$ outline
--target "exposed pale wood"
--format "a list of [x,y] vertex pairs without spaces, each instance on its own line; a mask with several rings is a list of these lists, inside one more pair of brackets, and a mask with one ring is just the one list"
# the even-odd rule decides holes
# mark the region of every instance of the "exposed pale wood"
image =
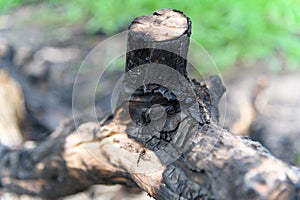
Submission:
[[[154,135],[139,136],[145,129],[140,132],[140,127],[132,126],[133,119],[125,113],[128,108],[128,101],[123,102],[115,113],[115,119],[109,115],[102,117],[101,123],[92,122],[87,119],[81,120],[76,128],[72,120],[61,125],[45,142],[34,148],[30,149],[23,148],[14,150],[4,146],[0,146],[0,184],[4,190],[17,193],[23,193],[41,196],[47,198],[55,198],[78,192],[86,189],[93,184],[122,184],[132,187],[139,187],[157,199],[281,199],[300,199],[300,169],[288,165],[273,157],[262,145],[247,138],[234,135],[219,127],[217,123],[218,114],[217,109],[218,103],[225,89],[218,77],[210,77],[207,82],[190,81],[185,75],[185,66],[182,62],[178,71],[178,66],[172,66],[188,81],[178,86],[187,86],[195,93],[200,112],[196,112],[195,108],[187,107],[186,112],[182,108],[177,110],[176,103],[179,97],[175,98],[163,88],[154,84],[149,84],[145,90],[136,90],[132,98],[133,104],[131,110],[136,118],[141,115],[140,110],[145,109],[151,111],[162,108],[150,106],[155,103],[147,98],[156,98],[162,101],[164,108],[174,108],[174,112],[168,113],[168,120],[175,121],[164,128],[172,134],[167,137],[163,136],[163,132],[158,131],[160,143],[150,143],[143,139],[146,136],[153,139]],[[128,56],[127,61],[131,60],[138,65],[126,66],[127,72],[131,71],[142,63],[137,63],[136,52]],[[177,11],[162,10],[161,13],[171,14],[171,18],[178,15]],[[170,163],[166,157],[174,155],[179,156]],[[157,58],[163,58],[167,52],[161,51]],[[146,61],[151,67],[155,67],[154,62]],[[183,114],[184,118],[175,118],[179,113]],[[130,39],[136,36],[129,37],[129,46],[134,45]],[[165,150],[164,154],[156,150]],[[125,83],[124,93],[126,96],[126,85]],[[162,45],[166,45],[165,41],[161,41]],[[187,37],[184,44],[188,44]],[[168,43],[172,48],[176,46]],[[149,123],[146,119],[145,124]]]
[[180,12],[175,12],[171,10],[161,10],[157,11],[152,15],[145,16],[139,17],[134,20],[130,26],[130,30],[136,33],[141,35],[139,36],[145,38],[150,41],[157,41],[161,42],[162,41],[171,40],[179,37],[189,30],[189,26],[187,22],[187,18]]
[[20,145],[23,141],[23,137],[20,129],[20,125],[25,115],[24,100],[23,94],[21,88],[19,84],[9,76],[8,72],[4,70],[0,70],[0,142],[5,145],[10,146]]

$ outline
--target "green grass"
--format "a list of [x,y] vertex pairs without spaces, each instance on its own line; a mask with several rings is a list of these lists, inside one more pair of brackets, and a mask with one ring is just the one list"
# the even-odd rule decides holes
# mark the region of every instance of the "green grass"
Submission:
[[[202,45],[211,55],[221,69],[225,69],[232,66],[238,61],[246,63],[253,63],[260,59],[265,59],[278,60],[277,63],[284,61],[291,69],[299,67],[300,49],[300,4],[299,0],[275,0],[271,1],[261,0],[246,0],[242,1],[230,0],[190,0],[186,1],[178,0],[145,0],[141,1],[135,0],[67,0],[63,1],[57,0],[46,1],[51,7],[56,8],[58,7],[64,10],[62,15],[57,16],[58,21],[64,20],[68,23],[75,23],[79,21],[85,21],[86,31],[91,34],[98,32],[103,32],[109,35],[116,33],[127,26],[134,17],[151,13],[155,10],[163,8],[174,8],[182,11],[191,18],[193,25],[192,38]],[[38,0],[29,0],[25,1],[17,0],[0,0],[1,9],[5,10],[24,3],[31,3]],[[281,68],[274,64],[270,65],[275,69]]]
[[7,11],[15,7],[20,5],[27,4],[31,3],[38,2],[38,0],[0,0],[0,11],[3,12]]

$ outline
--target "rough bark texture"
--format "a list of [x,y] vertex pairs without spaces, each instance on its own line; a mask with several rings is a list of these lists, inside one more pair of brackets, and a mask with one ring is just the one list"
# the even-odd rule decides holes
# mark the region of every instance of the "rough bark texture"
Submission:
[[178,11],[164,10],[160,10],[153,13],[153,15],[144,16],[136,18],[129,26],[127,58],[126,63],[126,72],[138,66],[148,63],[159,63],[173,68],[178,71],[187,78],[186,61],[189,43],[189,39],[191,32],[191,20]]
[[[215,76],[209,78],[204,82],[199,83],[195,80],[191,81],[187,76],[185,67],[190,31],[190,22],[181,12],[169,10],[160,10],[149,16],[137,18],[130,27],[128,45],[130,51],[127,55],[126,74],[124,81],[124,89],[119,98],[120,105],[116,110],[113,116],[109,114],[101,117],[100,123],[91,122],[87,119],[82,121],[79,127],[75,127],[73,121],[64,123],[44,142],[34,148],[27,148],[11,149],[2,145],[0,149],[0,185],[6,191],[36,195],[48,198],[56,198],[81,191],[96,183],[109,184],[122,184],[133,187],[140,187],[156,199],[300,199],[300,172],[298,168],[292,167],[273,157],[262,145],[247,138],[234,135],[219,127],[217,123],[218,113],[217,105],[224,91],[221,80]],[[150,37],[159,33],[168,33],[169,29],[164,26],[180,30],[170,36]],[[162,46],[169,49],[162,51],[156,49]],[[143,28],[151,25],[153,31]],[[164,21],[170,22],[162,26]],[[164,68],[159,64],[168,65]],[[137,51],[135,44],[139,47]]]

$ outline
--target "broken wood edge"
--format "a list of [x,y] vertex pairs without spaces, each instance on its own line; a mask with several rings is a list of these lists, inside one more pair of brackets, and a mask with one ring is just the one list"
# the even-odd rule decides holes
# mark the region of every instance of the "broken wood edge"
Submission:
[[137,36],[142,38],[146,41],[153,42],[161,42],[171,40],[175,40],[184,35],[191,36],[191,20],[182,12],[178,10],[174,9],[161,9],[156,11],[152,15],[148,15],[135,18],[131,23],[128,28],[129,32],[134,32]]
[[152,15],[142,16],[134,19],[128,28],[128,36],[125,73],[138,66],[149,63],[157,63],[168,66],[176,70],[186,78],[188,78],[186,68],[188,48],[191,34],[191,20],[181,12],[177,10],[163,9],[155,11]]

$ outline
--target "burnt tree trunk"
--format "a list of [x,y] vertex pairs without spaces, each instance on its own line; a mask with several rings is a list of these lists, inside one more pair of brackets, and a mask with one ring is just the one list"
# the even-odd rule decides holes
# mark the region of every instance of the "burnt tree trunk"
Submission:
[[122,92],[119,96],[119,103],[114,115],[104,115],[99,123],[83,120],[77,129],[72,121],[62,124],[47,140],[35,148],[27,149],[23,147],[16,149],[0,146],[0,185],[4,190],[20,194],[29,194],[49,198],[55,198],[82,191],[94,184],[122,184],[133,187],[139,187],[157,199],[299,199],[300,177],[299,169],[288,165],[273,157],[262,145],[247,138],[236,136],[218,126],[218,102],[224,92],[224,88],[219,78],[214,76],[201,83],[189,79],[186,70],[186,58],[191,28],[190,20],[180,12],[171,10],[159,10],[152,15],[136,18],[129,28],[127,60]]

